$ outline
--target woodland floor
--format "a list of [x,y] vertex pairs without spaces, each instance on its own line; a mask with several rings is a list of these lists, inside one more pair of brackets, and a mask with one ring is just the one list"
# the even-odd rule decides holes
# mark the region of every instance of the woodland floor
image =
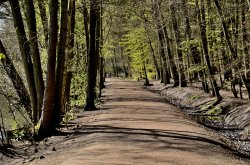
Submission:
[[156,94],[141,88],[142,83],[140,82],[118,79],[107,79],[106,86],[102,99],[103,103],[100,110],[89,112],[82,112],[77,114],[78,118],[70,123],[65,131],[69,132],[69,136],[62,136],[52,137],[34,145],[17,147],[20,151],[16,150],[13,158],[7,158],[2,155],[3,162],[0,155],[0,164],[14,164],[55,165],[59,164],[64,165],[89,165],[112,164],[116,165],[120,164],[151,165],[157,164],[172,165],[236,165],[250,164],[250,160],[241,158],[231,151],[224,145],[220,135],[196,123],[179,109],[167,103],[164,98]]

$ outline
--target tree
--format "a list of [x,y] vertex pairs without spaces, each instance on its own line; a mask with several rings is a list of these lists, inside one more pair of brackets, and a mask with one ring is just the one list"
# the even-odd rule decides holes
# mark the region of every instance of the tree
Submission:
[[66,50],[67,43],[67,39],[68,35],[67,36],[68,26],[68,17],[67,13],[68,7],[68,0],[61,0],[61,22],[59,40],[57,53],[58,59],[57,57],[56,76],[56,91],[57,95],[55,95],[54,114],[54,118],[53,118],[56,125],[59,124],[62,118],[62,111],[63,113],[65,109],[64,98],[65,88],[64,84],[66,79],[63,77],[66,76],[65,69],[65,59],[67,59],[67,54],[65,50]]
[[6,51],[3,45],[1,39],[0,42],[0,55],[4,56],[0,58],[1,61],[4,67],[4,69],[11,80],[14,87],[19,97],[21,102],[26,110],[26,111],[30,118],[32,118],[32,113],[31,104],[30,100],[29,95],[25,86],[13,63],[6,52]]
[[249,77],[249,72],[248,70],[250,69],[249,66],[249,48],[248,44],[249,38],[247,34],[247,30],[246,17],[246,12],[247,10],[245,6],[246,4],[245,0],[241,0],[241,7],[242,5],[241,12],[241,22],[242,34],[243,32],[242,37],[243,43],[244,57],[243,55],[244,59],[244,60],[243,64],[244,62],[245,75],[248,79]]
[[150,50],[153,60],[157,74],[157,79],[160,80],[161,78],[161,73],[159,65],[156,57],[154,48],[152,44],[152,41],[150,37],[149,31],[147,27],[148,26],[147,21],[147,20],[144,13],[143,13],[142,17],[143,17],[144,26],[147,38],[148,38],[148,44],[150,48]]
[[26,16],[28,28],[30,45],[33,62],[33,66],[35,83],[36,90],[37,104],[37,108],[36,112],[34,109],[33,119],[35,123],[36,123],[39,116],[40,116],[40,112],[41,110],[43,97],[44,91],[44,85],[42,71],[41,65],[40,54],[38,46],[38,40],[36,26],[36,18],[35,11],[34,7],[33,0],[24,0],[26,9],[26,12],[27,16]]
[[86,44],[87,54],[89,54],[90,44],[90,40],[89,36],[90,38],[89,34],[90,36],[89,31],[89,16],[87,7],[86,0],[83,0],[83,7],[82,11],[84,20],[84,26],[85,34]]
[[214,70],[212,69],[209,56],[208,45],[206,34],[206,20],[205,13],[204,0],[201,0],[200,4],[200,8],[199,9],[199,4],[198,0],[196,0],[196,9],[198,14],[198,18],[200,29],[200,33],[202,44],[203,52],[206,63],[209,79],[211,86],[211,87],[215,94],[217,98],[217,102],[214,105],[218,104],[222,99],[222,97],[220,94],[219,89],[218,87],[214,76],[215,76]]
[[98,65],[99,54],[97,54],[97,49],[99,49],[99,47],[98,48],[95,46],[99,46],[96,44],[97,23],[99,16],[98,16],[100,8],[99,5],[98,0],[91,0],[90,3],[90,42],[88,56],[87,75],[87,90],[85,110],[89,111],[91,110],[95,110],[97,109],[95,105],[96,92],[95,91],[97,75]]
[[56,56],[57,46],[58,38],[57,40],[58,34],[57,35],[58,27],[58,20],[57,16],[58,12],[58,0],[50,0],[49,11],[50,9],[49,34],[48,57],[47,68],[46,83],[44,96],[43,100],[42,113],[40,121],[40,126],[38,134],[40,136],[47,136],[53,133],[53,128],[54,130],[53,123],[53,108],[55,97],[55,89],[56,83],[55,79],[56,73],[55,74],[56,68]]
[[[234,47],[229,35],[228,29],[226,25],[225,18],[224,20],[224,15],[222,11],[222,9],[219,2],[217,1],[219,0],[214,0],[214,2],[220,17],[222,26],[223,28],[224,33],[226,42],[233,59],[233,60],[237,61],[237,49]],[[247,90],[248,95],[248,99],[250,99],[250,86],[244,74],[241,71],[240,76]],[[233,68],[234,68],[236,72],[241,70],[240,69],[239,66],[234,65]]]
[[25,31],[21,13],[19,4],[18,0],[13,0],[9,1],[11,7],[14,24],[16,31],[17,36],[20,50],[24,67],[26,77],[29,88],[30,97],[33,113],[33,119],[37,118],[36,117],[35,115],[37,111],[37,100],[35,84],[33,68],[33,64],[31,58],[30,45],[27,39]]
[[163,32],[161,27],[160,24],[159,15],[160,15],[159,11],[158,6],[159,5],[157,0],[155,0],[153,4],[154,15],[157,26],[157,29],[158,33],[157,31],[159,41],[160,49],[159,47],[160,51],[160,54],[163,66],[163,75],[161,75],[162,81],[165,84],[169,84],[170,82],[170,77],[167,64],[167,59],[165,54],[164,45],[164,32]]
[[180,87],[184,87],[188,85],[187,84],[185,77],[183,62],[183,56],[181,42],[180,35],[180,31],[177,22],[176,14],[176,10],[175,3],[174,3],[170,5],[170,9],[172,21],[173,31],[174,29],[175,40],[177,55],[178,59],[177,70],[178,68],[179,81],[179,85]]
[[40,17],[42,22],[43,30],[45,42],[46,48],[48,45],[48,38],[49,40],[48,35],[48,30],[49,32],[48,27],[48,20],[46,12],[45,1],[46,1],[48,0],[43,1],[45,0],[38,0],[38,5],[40,13]]

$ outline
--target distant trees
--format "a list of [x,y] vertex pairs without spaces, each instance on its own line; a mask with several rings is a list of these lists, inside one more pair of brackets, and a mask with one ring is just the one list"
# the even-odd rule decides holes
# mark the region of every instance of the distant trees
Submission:
[[[156,52],[156,56],[148,62],[155,67],[146,70],[153,71],[152,78],[157,76],[164,83],[169,85],[171,77],[175,86],[197,85],[197,82],[201,82],[201,85],[205,92],[211,92],[212,95],[217,97],[219,102],[222,98],[220,92],[220,88],[230,88],[234,97],[243,96],[242,92],[245,90],[249,99],[249,67],[248,63],[249,45],[248,43],[249,37],[247,33],[250,29],[248,22],[249,17],[246,13],[248,7],[246,0],[234,1],[201,0],[189,1],[184,0],[178,1],[161,1],[157,0],[137,1],[132,0],[125,3],[117,3],[115,8],[109,9],[115,13],[111,16],[114,26],[111,31],[109,43],[116,47],[120,46],[124,42],[118,43],[110,41],[119,38],[126,39],[127,34],[134,36],[136,34],[130,34],[131,28],[138,29],[138,24],[143,23],[147,30],[138,32],[143,36],[149,36],[143,40],[151,44],[149,54]],[[115,49],[107,49],[108,53],[114,55],[108,57],[106,61],[110,71],[115,75],[122,62],[121,54],[113,51]],[[130,53],[126,53],[129,68],[133,68],[133,61],[137,58]],[[135,44],[132,42],[126,42],[124,49],[128,49]],[[133,75],[139,77],[141,72],[133,70]],[[120,14],[116,13],[117,5],[120,11],[125,11]],[[121,68],[119,74],[125,73],[125,70]],[[132,53],[140,54],[140,50]],[[123,20],[124,24],[120,23],[119,20]],[[115,27],[120,27],[119,32]],[[118,64],[116,59],[121,59]],[[147,49],[145,44],[143,49]],[[137,23],[133,23],[136,19]],[[139,63],[142,65],[143,61]]]

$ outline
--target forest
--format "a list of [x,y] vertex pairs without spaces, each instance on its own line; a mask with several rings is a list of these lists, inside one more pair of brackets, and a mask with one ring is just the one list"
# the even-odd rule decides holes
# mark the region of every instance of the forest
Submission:
[[[224,97],[221,91],[225,91],[237,100],[250,100],[250,0],[244,0],[0,0],[0,126],[0,134],[1,146],[9,145],[13,139],[19,139],[26,138],[39,140],[53,135],[60,134],[60,126],[75,118],[78,111],[94,111],[100,108],[102,92],[105,87],[106,78],[118,77],[122,79],[132,79],[136,81],[143,81],[144,86],[152,86],[151,81],[157,80],[166,85],[170,84],[179,89],[189,87],[197,87],[217,99],[206,109],[211,109],[223,101]],[[246,120],[250,120],[250,116],[246,116]]]

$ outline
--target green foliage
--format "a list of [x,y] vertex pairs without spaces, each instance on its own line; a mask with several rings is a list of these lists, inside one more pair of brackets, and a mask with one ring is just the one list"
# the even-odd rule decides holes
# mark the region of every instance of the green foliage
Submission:
[[[144,25],[140,25],[135,29],[133,28],[128,31],[124,36],[119,44],[124,47],[125,47],[125,55],[130,56],[128,57],[132,60],[131,61],[130,65],[135,77],[139,77],[139,75],[144,74],[143,71],[143,65],[145,64],[146,67],[149,72],[150,73],[154,73],[153,61],[150,56],[150,50],[148,44],[147,38],[146,37],[147,35],[144,27],[142,26]],[[153,77],[151,74],[149,77]]]
[[208,114],[213,115],[220,115],[222,112],[222,110],[220,106],[217,106],[213,107],[210,111],[209,109]]
[[205,66],[195,65],[194,65],[190,66],[190,67],[187,71],[191,73],[196,73],[207,69],[207,67]]
[[2,53],[0,53],[0,60],[7,58],[6,57],[6,55]]
[[188,97],[189,101],[193,101],[199,98],[199,97],[195,95],[192,95]]
[[191,47],[196,46],[198,48],[199,48],[200,40],[196,39],[192,40],[188,40],[182,41],[181,45],[182,43],[182,49],[184,52],[188,52],[191,48]]
[[86,75],[84,74],[74,74],[74,75],[71,82],[71,107],[82,107],[85,105],[85,101],[86,95],[85,97],[86,92],[85,94],[86,84],[85,86],[86,82]]
[[36,131],[33,133],[37,135],[40,127],[41,126],[41,122],[40,121],[35,125],[34,131]]
[[72,120],[76,118],[76,116],[74,112],[74,110],[69,110],[71,111],[67,112],[63,118],[63,122],[66,123],[67,123]]
[[22,139],[22,138],[24,135],[24,129],[20,129],[21,127],[15,120],[12,124],[12,138],[18,140],[18,139]]

